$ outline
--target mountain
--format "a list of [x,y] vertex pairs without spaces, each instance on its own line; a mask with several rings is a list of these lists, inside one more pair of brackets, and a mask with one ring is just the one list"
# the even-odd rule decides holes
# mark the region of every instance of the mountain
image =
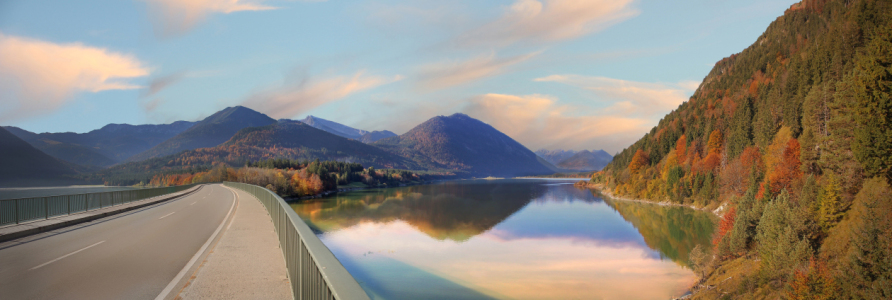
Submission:
[[0,174],[0,186],[8,187],[17,186],[68,184],[75,180],[65,178],[78,173],[74,168],[42,152],[11,133],[7,129],[0,128]]
[[560,149],[554,150],[538,149],[540,150],[535,151],[536,154],[552,164],[557,165],[562,161],[576,154],[576,150],[564,150]]
[[362,135],[359,140],[364,143],[372,143],[382,139],[397,136],[397,134],[387,130],[377,131],[368,132]]
[[584,150],[576,153],[572,156],[559,162],[556,166],[560,168],[583,171],[599,171],[611,161],[613,157],[603,150],[598,150],[594,152]]
[[151,158],[161,157],[187,150],[202,148],[214,147],[227,141],[238,131],[245,128],[263,126],[276,123],[276,120],[256,111],[241,106],[237,106],[224,109],[208,117],[173,137],[141,153],[131,157],[126,161],[139,161]]
[[169,124],[149,125],[110,124],[96,130],[80,134],[71,132],[55,133],[34,133],[15,127],[4,127],[9,131],[38,149],[56,158],[80,165],[105,167],[122,161],[138,153],[145,151],[193,126],[194,122],[179,121]]
[[487,124],[463,114],[455,114],[451,116],[441,116],[435,117],[417,126],[403,135],[383,139],[371,144],[407,158],[430,170],[448,170],[462,172],[475,176],[501,176],[508,177],[530,175],[550,174],[555,173],[539,162],[533,152],[504,134]]
[[303,123],[336,135],[357,140],[360,140],[363,136],[369,132],[365,130],[357,129],[331,121],[320,118],[311,115],[299,121]]
[[736,291],[734,299],[890,299],[892,221],[887,215],[892,209],[892,76],[892,4],[888,1],[856,0],[809,0],[794,4],[745,50],[718,61],[691,98],[667,115],[642,138],[618,154],[604,170],[593,175],[592,181],[604,194],[703,207],[723,215],[713,239],[714,249],[692,252],[693,270],[705,277],[703,286],[722,284],[722,289],[696,291],[691,299],[715,299],[725,297],[722,291]]
[[360,163],[364,165],[378,168],[419,169],[416,163],[368,144],[335,135],[315,128],[301,122],[284,120],[273,124],[257,127],[250,127],[240,130],[224,143],[217,146],[190,150],[167,156],[118,165],[102,172],[107,177],[130,173],[141,170],[150,170],[157,172],[207,167],[220,162],[236,167],[244,166],[246,162],[252,162],[270,159],[286,159],[311,161],[317,159]]

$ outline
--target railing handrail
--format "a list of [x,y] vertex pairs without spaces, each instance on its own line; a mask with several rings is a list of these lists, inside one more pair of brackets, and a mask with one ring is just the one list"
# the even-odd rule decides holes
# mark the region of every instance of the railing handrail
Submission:
[[[283,199],[273,192],[265,188],[249,184],[233,182],[224,182],[225,185],[238,188],[258,198],[262,203],[266,200],[271,206],[265,206],[275,226],[291,280],[294,299],[336,299],[340,300],[365,299],[370,299],[367,294],[353,277],[309,227]],[[301,244],[306,249],[313,264],[313,268],[320,274],[327,291],[308,291],[303,288],[312,288],[320,283],[313,281],[313,275],[301,272],[307,270],[307,265],[300,265],[299,258]],[[294,244],[288,228],[281,229],[282,224],[293,229],[301,243]],[[293,249],[296,245],[299,249]]]
[[[44,196],[26,197],[7,199],[0,199],[0,226],[42,219],[85,212],[102,208],[120,205],[163,195],[179,192],[193,187],[200,184],[190,184],[186,185],[165,187],[121,190],[102,192],[67,194],[60,194]],[[72,210],[74,204],[76,210]]]

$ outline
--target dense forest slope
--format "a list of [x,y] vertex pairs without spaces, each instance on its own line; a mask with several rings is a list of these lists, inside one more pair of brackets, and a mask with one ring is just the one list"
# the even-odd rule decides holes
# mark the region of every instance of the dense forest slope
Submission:
[[230,139],[235,133],[244,128],[262,126],[276,123],[276,120],[256,111],[240,106],[235,106],[224,109],[206,118],[179,134],[145,151],[131,157],[127,161],[138,161],[175,154],[185,150],[189,150],[201,148],[214,147]]
[[15,127],[9,126],[3,128],[34,147],[51,156],[61,160],[84,166],[92,166],[103,167],[113,165],[115,161],[99,152],[97,149],[77,144],[53,140],[45,134],[38,134]]
[[73,180],[67,177],[78,173],[74,168],[42,152],[3,128],[0,128],[0,171],[0,187],[58,184],[70,184]]
[[397,136],[397,134],[387,130],[381,131],[373,131],[362,135],[359,140],[364,143],[372,143],[382,139]]
[[441,116],[435,117],[419,125],[402,135],[383,139],[371,144],[414,161],[424,168],[430,170],[452,170],[478,176],[517,176],[550,174],[555,173],[539,162],[536,155],[531,151],[506,135],[487,124],[463,114],[455,114],[451,116]]
[[698,250],[691,257],[696,269],[707,277],[707,284],[721,285],[694,295],[709,300],[727,293],[738,299],[778,298],[805,299],[892,299],[892,217],[892,194],[888,182],[892,174],[892,6],[889,1],[851,0],[815,0],[795,4],[780,17],[748,48],[717,63],[691,98],[668,115],[644,137],[617,155],[604,171],[594,174],[592,181],[608,191],[624,196],[674,202],[714,208],[722,204],[723,219],[714,241],[716,260]]

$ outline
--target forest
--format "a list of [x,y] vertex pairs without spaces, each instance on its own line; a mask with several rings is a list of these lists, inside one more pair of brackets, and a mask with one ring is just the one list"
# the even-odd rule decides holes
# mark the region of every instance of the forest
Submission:
[[812,299],[892,299],[892,201],[892,173],[892,5],[887,1],[806,0],[792,6],[765,31],[751,47],[718,62],[691,98],[661,120],[658,125],[637,142],[622,151],[603,171],[592,174],[591,183],[616,195],[662,202],[670,202],[712,210],[722,216],[711,249],[695,249],[690,256],[691,265],[703,279],[692,297],[698,299],[754,299],[765,298]]
[[264,187],[283,197],[301,197],[318,195],[324,192],[336,190],[340,188],[371,187],[383,186],[388,187],[422,182],[433,179],[434,177],[403,170],[388,169],[377,170],[372,167],[364,168],[361,164],[332,161],[304,161],[279,158],[247,163],[243,167],[235,168],[223,163],[218,163],[205,170],[187,170],[176,173],[162,173],[150,175],[150,179],[136,184],[138,186],[157,187],[183,185],[197,183],[210,183],[228,181],[246,183]]

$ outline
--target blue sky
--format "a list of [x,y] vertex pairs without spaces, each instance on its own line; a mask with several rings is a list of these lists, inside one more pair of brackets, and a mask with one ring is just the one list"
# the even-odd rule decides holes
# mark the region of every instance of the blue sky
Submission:
[[310,114],[366,130],[390,130],[399,134],[432,117],[462,112],[488,123],[532,149],[604,149],[613,154],[640,138],[666,114],[689,97],[717,60],[745,49],[795,1],[758,0],[749,1],[514,0],[492,1],[343,1],[145,0],[25,1],[0,1],[0,125],[11,125],[37,132],[86,132],[110,123],[153,124],[184,120],[198,120],[228,106],[243,105],[277,118],[302,118]]

